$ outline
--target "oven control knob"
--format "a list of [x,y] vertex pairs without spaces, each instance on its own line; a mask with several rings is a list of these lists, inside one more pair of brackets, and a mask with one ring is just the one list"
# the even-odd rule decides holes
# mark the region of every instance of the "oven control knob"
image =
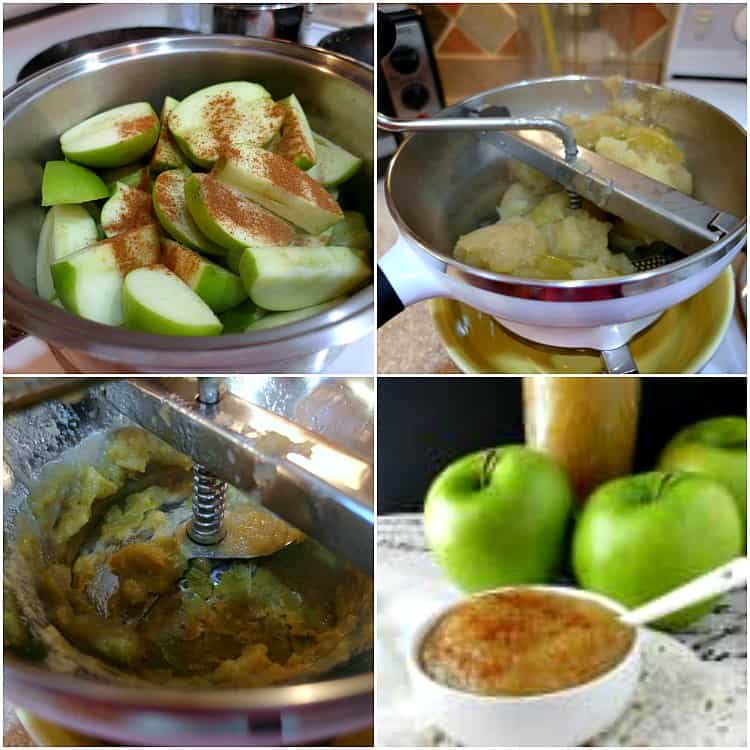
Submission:
[[390,53],[389,60],[394,69],[399,73],[403,75],[408,75],[412,74],[418,69],[420,62],[420,57],[418,51],[412,47],[401,45],[398,46]]
[[411,83],[402,90],[401,99],[405,107],[417,111],[422,110],[427,103],[430,97],[428,89],[422,83]]
[[743,7],[738,13],[735,18],[733,26],[735,35],[740,42],[747,43],[747,8]]

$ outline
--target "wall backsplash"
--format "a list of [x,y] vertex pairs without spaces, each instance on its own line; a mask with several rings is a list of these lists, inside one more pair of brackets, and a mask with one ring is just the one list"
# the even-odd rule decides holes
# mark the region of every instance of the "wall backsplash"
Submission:
[[[652,82],[658,82],[676,4],[654,3],[627,4],[613,3],[526,4],[521,3],[418,4],[430,31],[447,101],[451,103],[479,91],[519,80],[556,74],[581,73],[610,75],[617,74]],[[545,36],[545,25],[552,33]]]

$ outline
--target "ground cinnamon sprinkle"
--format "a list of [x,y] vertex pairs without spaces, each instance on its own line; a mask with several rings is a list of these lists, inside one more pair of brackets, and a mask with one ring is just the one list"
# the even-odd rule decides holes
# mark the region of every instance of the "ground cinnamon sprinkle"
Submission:
[[282,156],[257,148],[245,149],[244,154],[238,159],[228,159],[236,164],[239,168],[252,173],[268,181],[290,193],[313,203],[322,208],[343,218],[343,212],[339,205],[323,186]]
[[154,264],[159,262],[161,253],[158,227],[155,223],[144,227],[140,227],[115,236],[108,240],[112,247],[114,256],[120,273],[124,277],[133,269]]
[[183,178],[181,174],[174,170],[169,170],[161,173],[155,182],[154,186],[156,199],[161,209],[171,221],[176,222],[180,219],[181,213],[181,206],[176,196],[176,192],[182,189]]
[[202,260],[198,254],[183,246],[176,242],[168,240],[162,240],[162,259],[167,268],[178,276],[184,281],[189,284],[193,278],[200,270],[202,264]]
[[147,193],[150,193],[151,187],[151,183],[148,168],[144,167],[139,170],[139,180],[137,188]]
[[295,230],[290,224],[259,205],[221,184],[212,175],[196,175],[201,185],[201,194],[209,212],[216,220],[230,222],[238,226],[265,244],[280,246],[291,244],[295,235]]
[[120,196],[122,203],[122,208],[116,220],[113,224],[108,225],[107,229],[115,234],[154,222],[151,194],[135,188],[126,188],[120,191]]
[[291,161],[300,156],[305,155],[309,160],[314,162],[314,155],[312,150],[305,138],[303,130],[299,121],[294,115],[293,109],[290,105],[286,110],[285,118],[282,130],[282,137],[276,150],[277,154]]
[[206,133],[196,130],[190,134],[191,147],[200,157],[213,162],[222,156],[239,156],[238,144],[263,145],[269,142],[280,129],[285,113],[284,107],[269,100],[260,100],[249,105],[239,101],[229,91],[212,96],[204,105],[202,115],[208,126]]
[[128,138],[137,136],[146,131],[159,121],[155,115],[145,115],[140,117],[128,120],[122,120],[116,123],[118,133],[121,138]]

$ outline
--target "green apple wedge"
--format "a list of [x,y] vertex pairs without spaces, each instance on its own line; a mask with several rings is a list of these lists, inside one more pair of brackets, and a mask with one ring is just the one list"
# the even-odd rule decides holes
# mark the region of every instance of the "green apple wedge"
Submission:
[[573,493],[567,477],[561,468],[548,456],[521,445],[507,445],[459,457],[436,475],[428,490],[424,508],[424,526],[427,543],[449,579],[466,591],[477,591],[510,585],[551,582],[561,569],[566,551],[566,534],[572,509]]
[[373,249],[372,236],[368,228],[364,215],[358,212],[350,211],[345,211],[343,220],[332,227],[331,244],[340,245],[358,249],[367,252]]
[[183,280],[189,287],[199,295],[214,312],[219,313],[234,307],[247,298],[247,293],[239,276],[205,259],[197,253],[171,240],[162,239],[162,258],[164,265]]
[[266,312],[260,308],[250,299],[245,299],[245,301],[235,307],[227,310],[219,316],[223,326],[223,334],[241,333],[248,329],[248,327],[264,316]]
[[50,267],[54,263],[81,249],[96,243],[99,238],[96,223],[84,207],[76,205],[60,205],[51,207],[45,218],[38,244],[36,272],[37,295],[51,301],[56,295]]
[[107,185],[111,195],[114,191],[118,182],[125,184],[131,187],[135,187],[145,192],[150,192],[152,188],[152,182],[150,174],[149,167],[138,163],[101,171],[101,176]]
[[316,163],[308,172],[309,176],[322,184],[325,188],[334,188],[352,178],[360,169],[363,161],[344,149],[321,135],[314,133],[314,137],[317,159]]
[[339,297],[332,300],[305,308],[297,310],[284,312],[277,312],[264,315],[260,317],[245,327],[244,331],[247,332],[266,330],[291,324],[315,316],[335,307],[345,301],[347,297]]
[[42,206],[49,206],[65,204],[78,204],[109,197],[109,191],[106,185],[97,174],[86,168],[68,161],[47,161],[45,165],[42,180]]
[[747,509],[747,419],[738,415],[712,418],[698,422],[682,430],[670,440],[659,458],[657,468],[663,471],[688,471],[707,475],[724,484],[730,491],[735,499],[741,518],[743,531],[746,527]]
[[174,170],[163,171],[155,180],[152,194],[155,213],[164,230],[176,241],[194,250],[210,255],[221,256],[225,255],[225,249],[213,242],[200,230],[187,209],[185,197],[185,185],[190,175],[188,170]]
[[158,225],[152,224],[132,230],[82,249],[52,264],[51,270],[55,291],[66,309],[82,317],[109,325],[117,326],[123,323],[122,291],[124,278],[134,268],[152,265],[159,262],[161,250]]
[[222,330],[222,324],[208,305],[180,278],[164,266],[158,265],[147,268],[138,268],[128,273],[123,284],[122,301],[124,321],[127,328],[155,334],[187,336],[205,336],[218,335]]
[[333,246],[311,247],[288,246],[246,248],[240,262],[240,275],[250,298],[260,307],[270,311],[282,311],[295,310],[312,306],[352,292],[372,277],[372,270],[356,252],[349,248]]
[[276,103],[285,109],[285,114],[279,141],[275,146],[274,152],[287,159],[300,169],[306,170],[312,167],[316,162],[316,146],[313,134],[304,111],[296,96],[292,94]]
[[212,173],[221,183],[238,190],[244,195],[311,234],[320,234],[343,218],[343,212],[338,204],[321,185],[280,155],[249,146],[234,151],[221,159],[216,165]]
[[150,161],[150,168],[155,173],[170,169],[180,168],[186,165],[185,157],[176,143],[168,125],[169,116],[179,103],[179,101],[167,95],[164,100],[160,119],[161,127],[158,139]]
[[243,195],[221,183],[209,174],[192,174],[185,183],[185,200],[188,211],[198,228],[212,241],[230,251],[242,252],[247,246],[288,245],[294,243],[295,229],[287,222],[256,203],[247,199]]
[[284,109],[274,103],[268,91],[258,84],[242,81],[233,81],[214,85],[198,90],[184,99],[173,109],[168,118],[169,128],[179,147],[189,160],[202,167],[211,167],[224,152],[248,143],[259,146],[267,146],[279,132],[284,118]]
[[158,139],[159,131],[159,120],[150,104],[142,101],[117,107],[93,116],[63,133],[60,139],[61,150],[68,160],[96,168],[123,166],[135,161],[150,151]]
[[106,237],[112,237],[128,230],[154,222],[155,218],[153,212],[152,197],[150,192],[145,192],[135,187],[131,187],[123,183],[117,183],[116,191],[102,206],[100,218],[101,225]]
[[[734,499],[724,485],[707,476],[685,472],[668,473],[656,471],[612,480],[598,487],[586,502],[578,518],[573,536],[572,555],[573,568],[578,582],[586,589],[612,598],[627,608],[635,608],[725,563],[741,553],[743,532]],[[714,602],[710,601],[689,607],[658,621],[657,627],[680,628],[710,611]]]

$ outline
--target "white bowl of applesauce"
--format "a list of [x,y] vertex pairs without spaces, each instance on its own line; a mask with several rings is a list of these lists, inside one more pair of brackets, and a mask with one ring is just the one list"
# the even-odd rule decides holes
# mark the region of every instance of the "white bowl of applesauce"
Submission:
[[416,701],[453,740],[468,746],[578,746],[613,724],[630,702],[639,678],[641,637],[637,629],[618,621],[627,610],[608,598],[574,588],[547,586],[518,586],[477,593],[431,615],[413,634],[408,655],[408,666]]

